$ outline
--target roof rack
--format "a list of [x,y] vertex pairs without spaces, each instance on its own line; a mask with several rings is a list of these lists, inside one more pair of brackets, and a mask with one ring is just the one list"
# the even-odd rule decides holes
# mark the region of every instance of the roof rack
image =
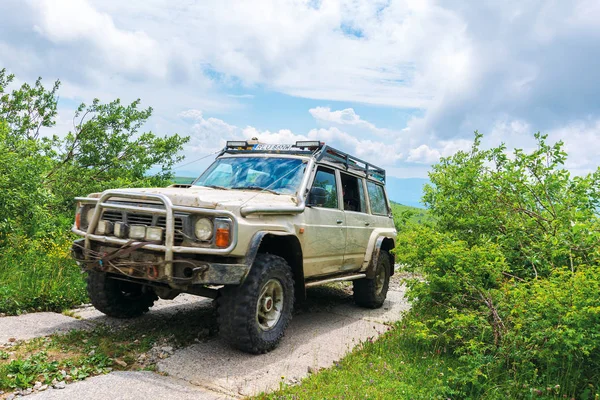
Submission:
[[346,169],[353,169],[365,172],[367,178],[371,177],[385,184],[386,178],[385,170],[372,164],[327,145],[323,142],[317,141],[299,141],[294,144],[280,145],[261,144],[256,140],[252,141],[229,141],[220,154],[228,153],[232,154],[249,153],[293,154],[312,155],[318,161],[324,160],[336,163],[340,163],[344,165]]
[[342,163],[347,169],[351,168],[357,170],[365,172],[368,177],[372,177],[385,184],[386,178],[385,170],[372,164],[327,145],[324,145],[314,153],[317,161],[324,159],[337,163]]

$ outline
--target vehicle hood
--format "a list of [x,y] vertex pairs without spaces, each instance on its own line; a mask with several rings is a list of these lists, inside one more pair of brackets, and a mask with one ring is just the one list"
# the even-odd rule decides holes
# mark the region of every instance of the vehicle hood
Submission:
[[[204,208],[211,209],[226,209],[230,210],[239,208],[248,205],[264,205],[268,206],[279,205],[293,206],[297,204],[295,196],[284,194],[279,195],[268,192],[264,192],[245,190],[226,190],[195,186],[188,188],[145,188],[123,189],[123,191],[132,192],[142,194],[162,194],[168,197],[174,205]],[[100,197],[101,193],[96,193],[89,196],[92,197]],[[128,201],[145,201],[139,200],[125,199]],[[111,199],[118,200],[118,196]],[[146,199],[150,202],[154,199]]]

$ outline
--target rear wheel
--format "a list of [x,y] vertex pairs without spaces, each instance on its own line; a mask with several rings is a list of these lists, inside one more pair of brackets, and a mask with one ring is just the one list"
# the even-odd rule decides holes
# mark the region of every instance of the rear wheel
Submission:
[[219,323],[221,336],[235,347],[243,351],[256,354],[268,352],[273,349],[279,344],[292,317],[292,313],[294,297],[294,284],[290,267],[282,257],[269,254],[258,254],[244,282],[239,286],[223,288],[218,299]]
[[140,316],[147,312],[157,298],[153,290],[149,287],[129,282],[112,279],[106,274],[98,271],[88,271],[87,288],[88,294],[94,307],[105,314],[112,317],[119,318],[131,318]]
[[391,273],[391,266],[389,252],[381,250],[375,271],[375,277],[372,279],[365,278],[353,281],[353,292],[355,303],[360,306],[368,308],[378,308],[382,306],[386,298],[389,285],[389,281]]

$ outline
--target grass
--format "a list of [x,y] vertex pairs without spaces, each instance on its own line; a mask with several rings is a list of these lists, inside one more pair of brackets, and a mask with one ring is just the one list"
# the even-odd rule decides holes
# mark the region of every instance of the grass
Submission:
[[415,341],[410,324],[399,322],[394,328],[375,341],[370,340],[361,344],[350,354],[330,368],[308,377],[300,385],[285,387],[275,393],[258,395],[255,399],[291,399],[438,399],[454,398],[457,393],[451,386],[452,372],[460,362],[454,357],[445,353],[439,348],[421,345]]
[[62,234],[54,238],[32,239],[19,236],[11,236],[0,244],[2,251],[0,255],[0,313],[11,315],[17,315],[23,312],[38,311],[61,311],[87,301],[84,277],[70,255],[70,248],[72,240],[69,234]]
[[[264,393],[253,398],[254,400],[345,399],[510,399],[576,399],[572,394],[565,394],[560,386],[536,386],[524,381],[516,382],[509,379],[505,371],[486,370],[484,365],[470,365],[461,358],[453,354],[435,341],[421,339],[418,316],[409,313],[402,321],[396,323],[393,328],[375,341],[369,340],[359,345],[348,355],[332,367],[310,375],[298,385],[290,386],[282,385],[278,391],[271,393]],[[591,394],[576,397],[584,399],[599,399]]]

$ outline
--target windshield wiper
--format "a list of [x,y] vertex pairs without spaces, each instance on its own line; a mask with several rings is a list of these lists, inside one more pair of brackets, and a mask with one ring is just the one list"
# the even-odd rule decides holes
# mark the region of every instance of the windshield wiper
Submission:
[[213,185],[201,185],[203,186],[211,188],[225,190],[229,190],[229,188],[223,186]]
[[265,188],[258,186],[238,186],[236,187],[232,187],[231,189],[250,190],[255,190],[266,191],[275,194],[279,195],[281,194],[271,189]]

